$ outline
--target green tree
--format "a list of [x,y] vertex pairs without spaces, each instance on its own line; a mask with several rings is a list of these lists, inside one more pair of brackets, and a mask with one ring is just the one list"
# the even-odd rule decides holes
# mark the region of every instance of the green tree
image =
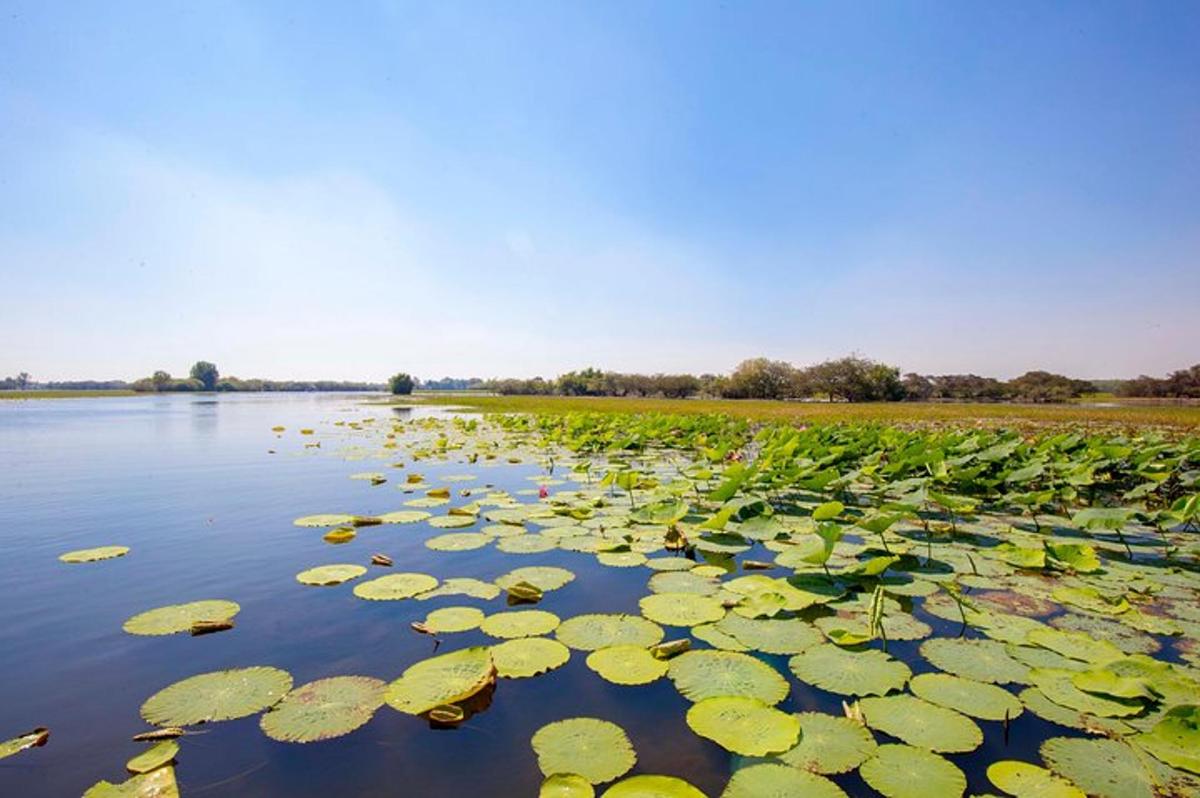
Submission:
[[207,361],[197,361],[192,367],[190,371],[190,378],[199,381],[203,387],[202,390],[209,391],[215,390],[219,377],[219,373],[216,365]]
[[167,372],[162,370],[158,370],[152,375],[151,380],[155,391],[161,392],[169,389],[172,381],[171,375]]
[[413,377],[406,373],[398,373],[389,378],[388,382],[391,393],[397,395],[407,395],[411,394],[415,386],[415,381]]
[[724,396],[731,398],[776,399],[790,395],[795,377],[795,369],[788,363],[781,361],[772,361],[766,358],[755,358],[741,362],[728,379],[724,387]]

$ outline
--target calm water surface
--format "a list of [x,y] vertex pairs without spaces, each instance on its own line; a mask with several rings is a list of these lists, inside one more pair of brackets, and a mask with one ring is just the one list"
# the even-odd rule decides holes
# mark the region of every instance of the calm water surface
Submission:
[[[291,672],[297,685],[322,677],[355,673],[390,680],[432,652],[432,640],[411,632],[408,625],[438,607],[468,604],[495,612],[505,605],[456,596],[424,601],[365,602],[353,596],[349,585],[317,589],[296,583],[295,573],[318,564],[367,561],[376,550],[392,555],[398,569],[490,580],[519,565],[560,565],[580,578],[547,596],[540,606],[565,618],[585,612],[637,612],[650,570],[599,566],[592,555],[567,552],[517,555],[486,549],[462,553],[430,552],[422,542],[440,532],[424,524],[365,528],[350,544],[334,547],[321,540],[322,530],[297,528],[291,521],[302,515],[332,512],[378,514],[403,508],[404,496],[390,483],[377,487],[347,477],[381,464],[340,458],[336,436],[321,435],[322,449],[305,449],[295,429],[403,411],[365,405],[361,396],[295,395],[175,396],[0,402],[0,734],[0,740],[40,725],[52,729],[49,745],[0,762],[0,796],[75,796],[100,779],[123,780],[125,761],[145,748],[129,738],[147,728],[137,713],[143,700],[164,686],[196,673],[231,667],[271,664]],[[576,651],[567,666],[533,679],[501,680],[490,708],[455,730],[432,731],[424,721],[383,707],[368,725],[341,739],[306,745],[278,743],[260,733],[257,717],[216,724],[182,740],[177,770],[182,796],[535,796],[541,779],[528,739],[542,724],[580,714],[608,719],[627,729],[639,756],[635,772],[682,775],[711,796],[719,795],[734,764],[724,750],[692,733],[683,722],[687,703],[666,678],[641,688],[612,685],[589,671]],[[120,630],[125,618],[155,606],[212,598],[232,599],[242,605],[235,630],[208,636],[134,637]],[[1002,757],[1037,761],[1036,745],[1048,735],[1069,733],[1026,714],[1012,724],[1007,744],[998,723],[981,723],[986,743],[970,755],[950,757],[969,775],[969,792],[991,792],[982,767]],[[480,467],[422,462],[419,470],[435,483],[438,474],[477,473],[478,481],[514,492],[530,487],[536,465]],[[842,712],[839,698],[796,682],[782,657],[766,657],[793,685],[782,709]],[[114,544],[131,546],[132,553],[115,561],[68,566],[55,559],[66,550]],[[448,636],[443,650],[496,642],[475,631]],[[921,671],[930,669],[907,643],[889,649]],[[856,774],[835,779],[852,795],[873,795]],[[283,439],[270,432],[275,424],[289,428]],[[920,614],[938,630],[945,622]]]

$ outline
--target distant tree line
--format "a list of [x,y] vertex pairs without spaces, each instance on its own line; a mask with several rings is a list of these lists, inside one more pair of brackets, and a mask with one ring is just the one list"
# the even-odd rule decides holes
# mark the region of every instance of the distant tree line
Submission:
[[229,392],[306,392],[329,391],[381,391],[384,386],[379,383],[355,382],[325,380],[309,381],[288,380],[242,379],[232,376],[221,376],[215,364],[207,361],[199,361],[192,366],[188,378],[176,378],[161,369],[152,375],[124,386],[139,392],[185,392],[206,391]]
[[1176,370],[1164,378],[1156,378],[1143,375],[1131,380],[1123,381],[1116,391],[1118,395],[1129,397],[1170,398],[1200,398],[1200,364],[1196,364],[1187,369]]

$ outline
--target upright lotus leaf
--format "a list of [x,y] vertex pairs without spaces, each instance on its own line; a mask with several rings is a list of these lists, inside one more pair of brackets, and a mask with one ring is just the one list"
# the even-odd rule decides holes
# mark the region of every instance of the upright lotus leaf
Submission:
[[815,774],[782,765],[766,763],[742,768],[734,773],[720,798],[794,798],[799,795],[808,798],[847,798],[846,793],[830,780]]
[[820,505],[812,511],[812,519],[819,522],[832,520],[842,514],[846,508],[841,502],[835,501],[831,501]]
[[603,793],[601,798],[707,798],[703,793],[685,780],[672,776],[644,774],[630,777],[614,784]]
[[1159,794],[1157,779],[1137,752],[1126,743],[1115,740],[1056,737],[1044,741],[1040,748],[1041,756],[1051,770],[1076,785],[1087,795],[1099,798],[1153,798]]
[[1001,721],[1016,719],[1024,709],[1016,696],[1001,687],[943,673],[925,673],[913,677],[910,683],[910,689],[916,696],[930,702],[962,713],[969,716],[986,720]]
[[350,524],[354,523],[356,516],[349,514],[319,514],[315,515],[305,516],[297,519],[293,522],[296,526],[305,527],[331,527]]
[[180,744],[174,739],[160,741],[126,762],[126,769],[130,772],[136,774],[148,773],[172,761],[178,753]]
[[361,676],[339,676],[314,681],[293,690],[278,704],[260,718],[260,727],[269,738],[284,742],[309,743],[343,736],[366,724],[383,703],[386,684],[380,680]]
[[691,626],[718,621],[727,614],[720,601],[710,597],[681,593],[661,593],[643,597],[638,603],[644,616],[654,622],[669,626]]
[[528,566],[514,569],[498,578],[494,581],[501,589],[508,590],[513,586],[523,582],[533,585],[543,592],[547,592],[561,588],[575,579],[575,574],[567,569],[550,566]]
[[235,602],[223,600],[203,600],[182,604],[165,606],[144,612],[127,619],[123,625],[124,632],[137,635],[157,636],[190,631],[195,623],[230,621],[240,610],[240,606]]
[[31,731],[0,743],[0,759],[4,759],[25,750],[35,747],[44,746],[49,738],[49,730],[44,727],[40,727]]
[[124,782],[116,784],[105,781],[98,782],[83,794],[83,798],[180,798],[179,792],[173,767],[160,767],[147,773],[135,775]]
[[527,637],[508,640],[491,647],[492,656],[499,676],[506,678],[527,678],[558,668],[570,659],[570,650],[558,641],[537,637]]
[[594,798],[595,794],[594,788],[588,780],[577,774],[554,774],[545,779],[539,789],[538,798]]
[[575,616],[564,621],[555,631],[556,638],[573,649],[591,651],[607,647],[626,644],[647,647],[660,643],[664,636],[664,630],[656,624],[636,615],[591,613]]
[[60,555],[58,559],[65,563],[82,563],[105,560],[124,556],[131,550],[127,546],[104,546],[66,552]]
[[186,678],[163,689],[149,698],[141,707],[141,715],[148,723],[161,726],[187,726],[201,723],[236,719],[258,713],[278,703],[292,687],[292,677],[285,671],[272,667],[259,666],[210,672]]
[[842,716],[831,715],[819,712],[803,712],[796,715],[801,725],[801,734],[799,743],[791,749],[778,755],[779,759],[792,767],[821,774],[837,774],[850,772],[876,753],[877,744],[870,731],[859,723]]
[[354,595],[362,599],[374,601],[399,600],[407,599],[431,590],[437,586],[438,580],[430,575],[417,573],[397,573],[383,576],[357,584],[353,590]]
[[791,658],[788,666],[800,680],[833,693],[855,696],[884,695],[893,690],[902,689],[911,676],[911,671],[907,665],[876,649],[856,650],[843,649],[831,644],[824,644],[810,649]]
[[488,600],[496,598],[500,593],[500,588],[491,583],[472,578],[455,577],[446,579],[437,588],[419,594],[415,598],[419,600],[425,600],[445,596],[463,595],[473,598]]
[[517,638],[544,635],[554,630],[561,623],[557,615],[541,610],[517,610],[515,611],[504,611],[487,616],[480,625],[480,630],[492,637],[505,638]]
[[1045,547],[1048,556],[1061,566],[1082,574],[1096,573],[1102,569],[1102,564],[1096,553],[1094,547],[1085,544],[1069,543],[1056,543],[1046,542]]
[[786,697],[790,689],[787,680],[768,664],[750,655],[735,652],[712,650],[695,650],[686,652],[669,661],[668,675],[680,693],[693,702],[720,696],[738,696],[755,698],[769,705],[777,704]]
[[579,775],[594,784],[610,781],[624,774],[635,765],[636,755],[628,737],[622,728],[608,721],[587,717],[578,717],[551,723],[540,728],[532,737],[531,744],[538,758],[538,764],[543,774],[571,773]]
[[939,752],[959,753],[973,751],[982,743],[982,732],[972,719],[957,712],[906,694],[865,698],[859,702],[867,726],[891,735],[911,745]]
[[608,681],[624,685],[636,685],[647,684],[661,678],[668,671],[668,662],[657,658],[646,648],[633,645],[619,645],[596,650],[587,656],[586,663],[589,668]]
[[1182,705],[1170,709],[1154,727],[1152,731],[1138,735],[1132,738],[1135,743],[1166,764],[1200,775],[1200,705]]
[[1026,684],[1030,667],[1011,657],[1004,643],[992,640],[960,638],[936,638],[923,642],[920,647],[920,654],[938,668],[954,675],[981,682]]
[[967,786],[966,777],[959,768],[944,758],[927,750],[906,745],[884,745],[879,747],[875,755],[861,766],[860,773],[865,782],[887,798],[961,798]]
[[368,571],[365,567],[353,564],[332,564],[309,569],[297,574],[296,579],[303,584],[318,586],[327,586],[336,585],[360,577]]
[[496,670],[488,647],[472,647],[432,657],[416,663],[405,670],[401,676],[387,686],[384,697],[386,703],[399,711],[415,715],[425,713],[437,706],[457,703],[471,697],[490,684],[495,676]]
[[800,725],[797,717],[783,712],[755,698],[732,695],[721,695],[700,700],[687,711],[686,721],[694,732],[715,742],[730,751],[747,756],[764,756],[783,752],[794,746],[799,739]]
[[1035,796],[1039,798],[1086,798],[1083,792],[1066,780],[1059,777],[1044,768],[1029,763],[1011,760],[993,762],[987,769],[987,776],[994,785],[1005,793],[1022,798],[1026,796]]
[[433,611],[429,613],[423,623],[431,631],[435,634],[462,632],[477,628],[485,618],[484,612],[474,607],[445,607]]

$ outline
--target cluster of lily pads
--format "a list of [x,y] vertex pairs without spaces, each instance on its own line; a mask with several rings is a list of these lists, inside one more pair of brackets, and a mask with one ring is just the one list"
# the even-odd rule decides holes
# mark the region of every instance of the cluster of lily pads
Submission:
[[[89,795],[174,795],[169,765],[188,726],[257,714],[264,734],[285,742],[313,742],[351,733],[383,706],[450,728],[488,707],[504,679],[532,678],[560,667],[578,653],[597,677],[631,689],[667,678],[690,705],[684,718],[690,730],[730,753],[732,774],[722,796],[845,796],[836,778],[856,770],[866,784],[888,798],[964,795],[968,781],[953,757],[979,749],[987,723],[1003,729],[1027,711],[1061,730],[1041,743],[1039,763],[1001,759],[987,764],[987,778],[1004,795],[1117,797],[1196,794],[1200,787],[1200,545],[1200,439],[1156,433],[905,428],[872,425],[758,426],[720,416],[568,414],[342,422],[328,434],[346,458],[379,460],[380,469],[352,475],[379,490],[400,490],[405,508],[381,515],[323,514],[296,519],[298,527],[323,529],[330,545],[346,544],[385,524],[421,525],[447,531],[423,540],[453,571],[454,553],[492,547],[500,564],[527,558],[491,581],[403,571],[365,578],[371,569],[394,568],[391,556],[314,565],[295,576],[305,586],[353,584],[353,595],[366,601],[417,601],[449,595],[483,603],[506,598],[507,608],[442,607],[412,626],[451,649],[415,663],[390,682],[348,674],[293,688],[290,674],[267,666],[197,675],[159,691],[141,707],[153,742],[124,785],[97,785]],[[530,740],[547,796],[655,797],[704,796],[676,774],[634,774],[637,752],[622,728],[600,717],[582,716],[546,724]],[[577,578],[569,569],[536,563],[539,552],[570,551],[608,567],[646,570],[638,616],[599,611],[565,618],[537,606]],[[149,610],[125,622],[130,634],[201,633],[231,626],[237,604],[212,600]],[[796,689],[788,673],[802,686],[841,698],[842,714],[785,711],[779,706]],[[535,463],[529,488],[512,493],[488,487],[487,467]],[[497,642],[454,649],[453,634],[476,629]],[[923,673],[893,654],[900,641],[917,646]],[[426,479],[419,464],[462,466],[464,473]],[[75,551],[67,562],[103,558]]]

